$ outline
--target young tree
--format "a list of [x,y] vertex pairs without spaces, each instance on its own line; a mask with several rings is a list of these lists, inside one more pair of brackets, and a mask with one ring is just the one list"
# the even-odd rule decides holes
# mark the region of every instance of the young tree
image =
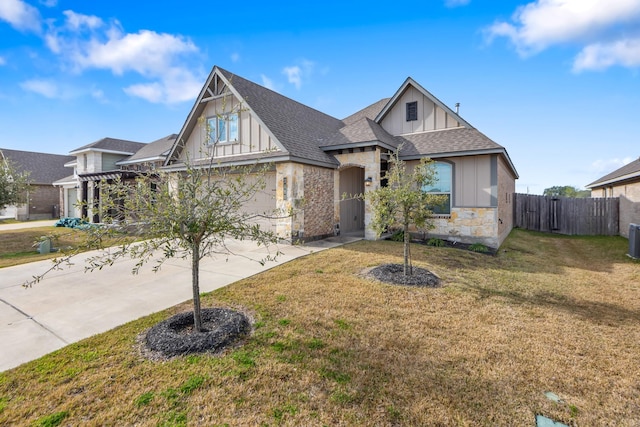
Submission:
[[[137,260],[133,270],[134,275],[146,263],[154,260],[153,272],[157,271],[166,260],[177,257],[191,260],[194,326],[196,332],[203,332],[200,299],[200,262],[204,257],[216,254],[233,255],[233,250],[227,246],[228,239],[251,240],[264,247],[277,243],[278,237],[273,231],[261,228],[255,221],[260,217],[276,218],[290,215],[290,213],[264,212],[253,212],[248,208],[257,195],[266,188],[266,174],[270,169],[270,165],[257,165],[238,167],[228,167],[214,162],[212,156],[208,162],[200,163],[185,161],[184,170],[177,172],[154,170],[138,173],[134,181],[117,179],[112,182],[102,181],[99,186],[100,200],[98,206],[86,205],[100,216],[102,224],[85,228],[87,235],[86,242],[75,252],[56,259],[52,267],[42,275],[36,276],[26,286],[40,281],[48,271],[58,269],[70,262],[70,258],[83,250],[100,248],[99,254],[86,260],[85,271],[92,271],[113,264],[117,259],[126,257]],[[215,148],[217,132],[210,132],[209,125],[205,123],[208,147]],[[120,245],[103,248],[106,236],[112,242],[120,236]],[[274,259],[280,254],[277,250],[258,261],[263,264]]]
[[14,165],[7,159],[3,157],[0,152],[0,210],[1,210],[10,205],[18,205],[26,202],[26,198],[29,187],[29,174],[25,172],[18,172]]
[[[127,234],[141,237],[141,241],[124,243],[94,257],[88,259],[88,270],[94,270],[113,263],[115,259],[126,256],[138,260],[134,268],[134,274],[148,261],[155,260],[153,270],[157,271],[166,260],[176,257],[191,259],[192,285],[195,331],[202,331],[199,276],[200,261],[205,257],[215,254],[232,254],[227,245],[228,239],[251,240],[266,246],[277,242],[277,237],[273,231],[260,228],[255,221],[256,217],[270,214],[250,212],[246,208],[265,187],[266,166],[230,168],[210,163],[202,166],[187,165],[184,171],[171,174],[166,172],[142,173],[137,176],[134,183],[120,180],[111,183],[101,182],[101,201],[98,211],[102,222],[108,226],[92,231],[95,240],[96,232],[108,231],[112,233],[126,230]],[[275,259],[277,252],[262,259],[261,263]]]
[[423,187],[434,184],[437,180],[437,174],[432,160],[423,158],[412,170],[408,169],[406,163],[399,158],[400,147],[396,152],[391,154],[390,166],[384,177],[387,181],[387,186],[378,188],[365,194],[365,198],[369,200],[373,209],[373,216],[371,224],[378,237],[390,227],[401,227],[404,235],[403,255],[404,261],[403,276],[412,275],[412,270],[410,261],[410,244],[411,236],[409,230],[411,223],[420,229],[428,229],[433,228],[431,208],[442,204],[446,201],[444,197],[423,191]]

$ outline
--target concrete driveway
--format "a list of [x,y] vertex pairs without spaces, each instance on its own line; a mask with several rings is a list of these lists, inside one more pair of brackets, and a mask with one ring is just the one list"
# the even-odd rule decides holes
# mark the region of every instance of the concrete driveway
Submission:
[[[121,259],[110,267],[89,273],[84,273],[84,260],[90,253],[77,256],[73,267],[49,273],[44,280],[26,290],[22,285],[34,275],[46,271],[51,265],[51,261],[42,261],[0,269],[0,339],[3,348],[0,354],[0,372],[9,369],[82,339],[108,330],[146,315],[154,313],[191,299],[191,273],[188,260],[174,259],[166,262],[159,272],[153,273],[150,265],[145,266],[138,275],[132,275],[131,271],[134,261]],[[201,292],[208,292],[299,257],[358,239],[334,238],[302,246],[278,246],[282,253],[277,262],[270,262],[263,266],[254,260],[262,259],[268,250],[251,242],[231,242],[237,256],[205,258],[201,263],[200,272]]]

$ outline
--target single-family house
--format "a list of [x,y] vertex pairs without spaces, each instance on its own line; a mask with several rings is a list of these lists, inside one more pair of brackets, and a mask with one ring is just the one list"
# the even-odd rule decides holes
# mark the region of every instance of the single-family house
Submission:
[[149,144],[119,139],[105,138],[70,151],[71,160],[65,163],[65,167],[72,168],[74,173],[53,183],[59,187],[63,217],[81,217],[88,218],[95,222],[100,222],[98,215],[89,208],[99,202],[100,198],[99,186],[102,180],[111,181],[117,178],[125,180],[134,179],[137,173],[154,169],[163,165],[169,151],[173,145],[176,134],[159,139]]
[[6,149],[0,149],[0,168],[5,161],[9,161],[18,173],[28,172],[30,185],[27,196],[27,203],[17,206],[9,206],[0,211],[0,217],[13,218],[19,220],[28,220],[49,219],[59,217],[60,202],[58,189],[53,186],[53,182],[63,177],[67,174],[64,164],[73,158],[69,156],[26,151]]
[[640,224],[640,158],[639,158],[604,176],[586,186],[591,192],[591,197],[597,198],[602,197],[619,197],[619,224],[620,234],[629,238],[629,224]]
[[267,189],[255,199],[252,209],[264,212],[295,209],[296,215],[280,218],[269,224],[281,238],[295,240],[313,240],[341,233],[362,233],[367,240],[377,237],[370,226],[372,209],[367,199],[345,198],[344,194],[364,194],[386,183],[381,179],[388,168],[389,154],[399,149],[399,156],[411,166],[425,156],[435,160],[438,173],[438,184],[424,190],[444,195],[449,203],[435,212],[435,227],[429,235],[470,243],[478,242],[497,248],[513,228],[513,195],[518,174],[505,148],[488,138],[410,77],[405,80],[395,93],[343,119],[335,118],[230,72],[215,65],[203,86],[164,163],[165,169],[178,171],[187,165],[214,162],[221,166],[267,163],[273,167],[267,175]]

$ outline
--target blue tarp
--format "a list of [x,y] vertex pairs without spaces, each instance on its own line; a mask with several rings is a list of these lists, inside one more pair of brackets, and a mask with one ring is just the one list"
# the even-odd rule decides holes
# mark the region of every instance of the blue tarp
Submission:
[[64,227],[78,229],[87,229],[93,225],[84,220],[80,218],[62,218],[53,225],[56,227]]

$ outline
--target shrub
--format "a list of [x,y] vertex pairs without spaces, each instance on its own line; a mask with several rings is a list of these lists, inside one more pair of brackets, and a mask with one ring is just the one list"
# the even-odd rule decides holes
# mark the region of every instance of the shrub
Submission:
[[391,235],[390,240],[397,242],[404,242],[404,234],[403,230],[398,230]]
[[437,238],[431,238],[427,241],[427,245],[429,246],[440,247],[444,247],[445,245],[445,244],[444,240]]
[[489,249],[483,244],[479,243],[475,243],[469,246],[469,250],[480,253],[485,253],[489,252]]

